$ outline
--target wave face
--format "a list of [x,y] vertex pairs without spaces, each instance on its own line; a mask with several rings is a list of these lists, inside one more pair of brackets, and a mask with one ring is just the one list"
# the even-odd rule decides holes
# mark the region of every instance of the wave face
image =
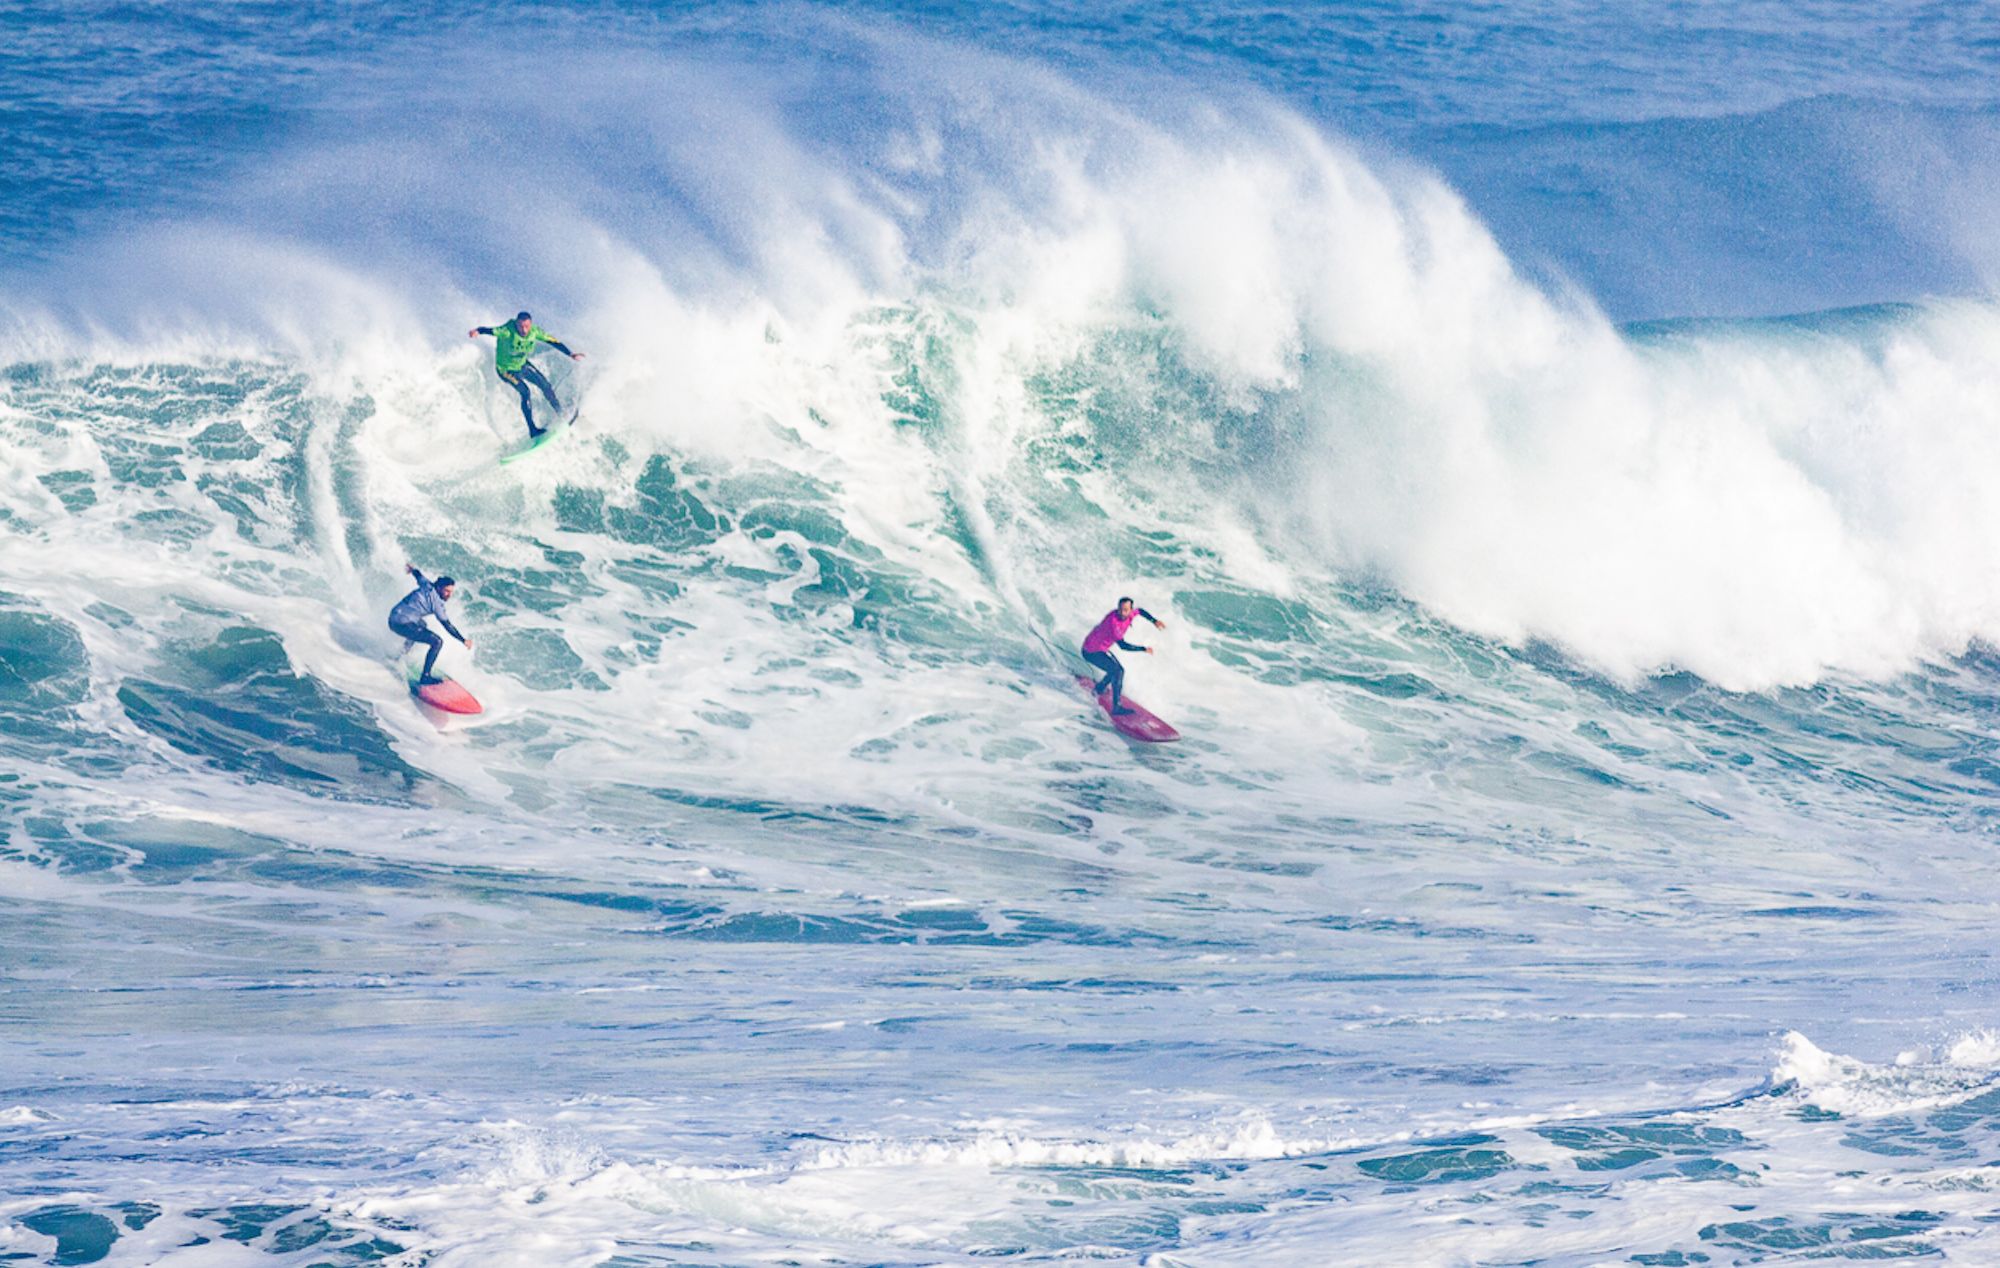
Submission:
[[[1309,47],[1249,9],[1132,31],[1054,4],[937,17],[738,6],[680,18],[606,6],[496,33],[485,11],[255,27],[234,7],[20,30],[23,200],[0,223],[9,352],[0,368],[0,954],[0,1253],[40,1262],[582,1264],[1113,1259],[1165,1263],[1420,1262],[1711,1262],[1992,1252],[1993,1043],[1987,942],[2000,544],[2000,310],[1982,296],[1980,45],[1940,28],[1929,69],[1904,66],[1876,19],[1822,22],[1785,58],[1735,9],[1689,37],[1769,92],[1692,121],[1673,31],[1595,24],[1590,6],[1550,6],[1513,35],[1551,74],[1521,91],[1482,54],[1443,71],[1404,13],[1317,11]],[[526,306],[590,358],[553,367],[580,423],[533,461],[500,467],[521,423],[466,329]],[[446,729],[408,701],[383,620],[409,561],[462,580],[450,671],[489,706]],[[1142,750],[1103,727],[1071,680],[1082,633],[1124,593],[1167,620],[1130,686],[1188,739]],[[1731,231],[1900,151],[1920,181],[1849,181],[1764,246]],[[207,50],[201,92],[135,74]],[[1724,214],[1678,243],[1655,217],[1709,205]],[[1829,98],[1867,83],[1898,104],[1880,114]],[[79,187],[70,158],[88,151],[120,181]],[[1870,302],[1753,319],[1766,300]],[[1766,137],[1731,154],[1685,136]],[[1564,109],[1558,86],[1623,112]]]

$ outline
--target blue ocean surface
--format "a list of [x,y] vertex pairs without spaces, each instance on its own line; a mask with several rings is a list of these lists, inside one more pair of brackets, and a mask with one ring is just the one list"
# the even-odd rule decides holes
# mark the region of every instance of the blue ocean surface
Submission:
[[[0,1263],[441,1268],[782,1264],[1707,1265],[1919,1258],[2000,1263],[2000,1018],[1994,965],[2000,760],[2000,184],[2000,21],[1966,5],[1516,3],[370,4],[74,2],[0,13]],[[535,461],[502,467],[526,429],[475,328],[525,309],[586,359],[539,356],[578,423]],[[459,579],[442,666],[486,711],[452,719],[413,702],[386,619],[410,564]],[[1075,684],[1082,635],[1127,593],[1166,623],[1134,627],[1128,690],[1185,735],[1170,746],[1127,742]]]

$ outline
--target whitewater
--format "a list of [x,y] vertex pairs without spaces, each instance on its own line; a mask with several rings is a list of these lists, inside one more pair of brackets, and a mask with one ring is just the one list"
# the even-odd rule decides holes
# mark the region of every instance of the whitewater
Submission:
[[[497,1266],[1020,1263],[1692,1265],[1923,1257],[2000,1262],[2000,1016],[1993,968],[2000,725],[2000,304],[1994,301],[1995,46],[1975,18],[1758,3],[1635,16],[1603,4],[1089,7],[1066,4],[431,7],[91,4],[0,12],[0,334],[0,1261],[40,1264]],[[583,412],[572,434],[522,464],[516,404],[467,330],[525,309],[588,360],[542,359]],[[488,710],[450,725],[410,701],[384,620],[412,564],[460,580],[443,664]],[[1129,744],[1074,685],[1082,635],[1126,593],[1166,620],[1127,686],[1187,738]]]

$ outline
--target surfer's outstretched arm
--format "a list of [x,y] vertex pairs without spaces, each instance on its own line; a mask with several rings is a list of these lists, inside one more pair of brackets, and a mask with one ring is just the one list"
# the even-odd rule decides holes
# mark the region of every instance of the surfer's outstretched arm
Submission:
[[[1144,652],[1152,655],[1153,648],[1133,644],[1121,638],[1116,645],[1121,649],[1131,652]],[[1152,623],[1156,629],[1165,629],[1165,623],[1154,616],[1144,608],[1136,608],[1136,613]]]
[[494,328],[486,326],[481,326],[474,328],[468,332],[468,337],[492,336],[494,332]]
[[558,340],[548,338],[547,342],[550,346],[573,359],[582,359],[585,354],[571,350],[567,345]]

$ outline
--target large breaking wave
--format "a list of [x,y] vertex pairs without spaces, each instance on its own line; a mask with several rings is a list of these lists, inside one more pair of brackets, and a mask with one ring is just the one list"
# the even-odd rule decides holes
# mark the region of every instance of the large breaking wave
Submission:
[[[1188,577],[1286,601],[1343,577],[1381,583],[1465,632],[1518,645],[1540,639],[1621,680],[1678,667],[1735,690],[1810,683],[1832,673],[1880,679],[1962,651],[1995,629],[2000,536],[1979,476],[1993,461],[1992,309],[1972,302],[1903,306],[1769,322],[1614,329],[1581,297],[1524,282],[1458,198],[1424,170],[1356,149],[1270,104],[1248,99],[1133,106],[1009,63],[855,37],[864,65],[800,83],[751,64],[634,54],[569,63],[522,105],[489,90],[522,68],[489,57],[433,71],[415,113],[365,110],[236,178],[215,215],[133,233],[64,263],[65,294],[16,311],[54,376],[118,365],[197,365],[224,351],[254,358],[351,420],[318,461],[351,472],[358,499],[337,511],[354,536],[393,557],[395,528],[419,520],[473,548],[497,525],[558,529],[565,504],[626,501],[647,469],[787,473],[837,528],[982,617],[985,639],[1068,644],[1107,591]],[[511,425],[456,330],[524,302],[593,352],[592,441],[520,490],[485,469]],[[366,608],[353,568],[396,560],[336,558],[345,603]],[[47,451],[22,460],[40,478],[76,457]]]

